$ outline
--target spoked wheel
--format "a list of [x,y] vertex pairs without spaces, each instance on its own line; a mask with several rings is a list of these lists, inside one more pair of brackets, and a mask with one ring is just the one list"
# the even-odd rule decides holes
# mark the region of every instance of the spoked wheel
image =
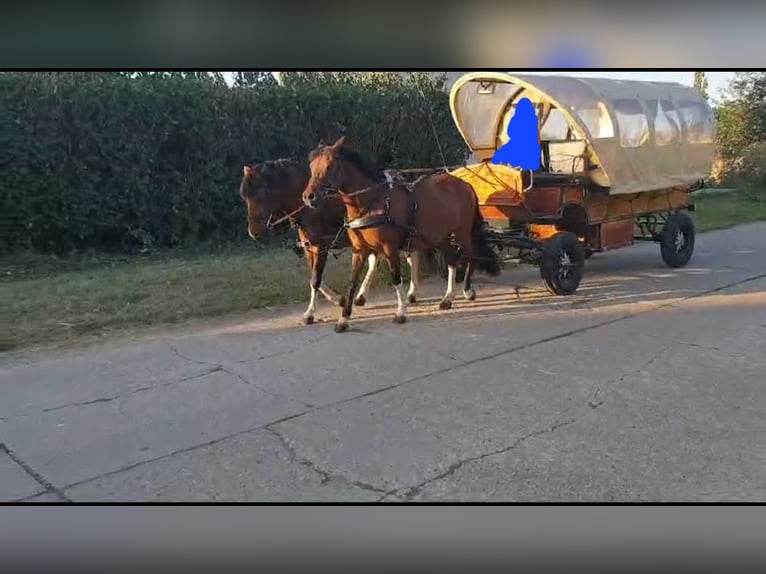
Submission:
[[544,283],[551,293],[557,295],[569,295],[576,292],[582,279],[585,259],[585,251],[577,236],[570,232],[559,232],[546,241],[543,247],[540,260],[540,273]]
[[691,258],[695,244],[695,229],[693,221],[686,213],[681,212],[677,212],[670,215],[664,224],[660,242],[661,257],[666,264],[672,268],[679,268],[685,266]]

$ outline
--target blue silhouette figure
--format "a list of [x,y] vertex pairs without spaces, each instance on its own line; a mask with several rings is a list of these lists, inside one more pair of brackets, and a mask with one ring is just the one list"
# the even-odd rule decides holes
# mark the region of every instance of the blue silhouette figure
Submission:
[[539,170],[541,161],[541,148],[538,133],[538,119],[533,105],[528,98],[523,98],[517,103],[514,115],[509,122],[507,130],[509,141],[496,151],[492,159],[492,164],[506,164],[519,169]]
[[553,46],[548,53],[546,53],[539,63],[540,68],[561,69],[581,69],[594,67],[595,62],[588,52],[579,47],[570,43]]

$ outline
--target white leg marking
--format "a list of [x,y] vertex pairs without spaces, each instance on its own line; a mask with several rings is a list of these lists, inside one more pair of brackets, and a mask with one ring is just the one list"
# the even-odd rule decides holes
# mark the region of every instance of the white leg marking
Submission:
[[454,287],[456,271],[455,267],[449,265],[448,268],[447,289],[440,303],[440,309],[449,309],[451,308],[454,295]]
[[407,295],[409,302],[410,297],[416,297],[419,287],[419,254],[416,252],[406,258],[411,270],[411,280],[409,290]]
[[397,309],[396,316],[401,317],[405,316],[407,308],[407,299],[405,296],[404,287],[403,283],[401,283],[395,287],[397,298]]
[[448,266],[448,270],[447,289],[443,298],[443,300],[447,300],[452,301],[454,294],[454,289],[456,272],[456,268],[452,266]]
[[332,289],[324,285],[320,286],[319,291],[330,303],[334,304],[338,304],[340,300],[339,294]]
[[313,318],[315,312],[317,295],[318,290],[314,289],[310,282],[310,289],[311,293],[309,306],[303,315],[304,319],[308,319]]
[[368,256],[368,270],[355,298],[355,300],[359,299],[360,297],[365,296],[374,273],[377,260],[377,255],[373,253]]

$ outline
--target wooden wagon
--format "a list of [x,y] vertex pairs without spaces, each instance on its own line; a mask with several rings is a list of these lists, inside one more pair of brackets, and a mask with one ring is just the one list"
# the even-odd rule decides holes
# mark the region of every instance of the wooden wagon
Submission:
[[[590,79],[556,75],[515,75],[499,72],[473,72],[460,77],[451,89],[450,104],[454,121],[477,161],[450,172],[474,186],[487,224],[486,235],[505,260],[537,265],[549,291],[562,295],[575,293],[581,281],[585,260],[591,255],[647,240],[659,243],[662,260],[672,268],[687,265],[694,249],[695,226],[686,212],[694,209],[690,193],[702,185],[713,164],[715,125],[711,108],[695,89],[677,83]],[[508,141],[507,126],[521,97],[532,101],[537,115],[542,154],[540,170],[531,171],[491,163],[495,150]]]

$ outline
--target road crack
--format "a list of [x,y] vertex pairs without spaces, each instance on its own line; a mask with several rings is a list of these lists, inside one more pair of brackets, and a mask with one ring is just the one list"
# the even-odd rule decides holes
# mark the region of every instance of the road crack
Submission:
[[[674,346],[671,344],[662,349],[638,367],[630,370],[611,380],[609,384],[610,387],[617,383],[624,383],[627,378],[643,372],[647,369],[668,352]],[[599,385],[595,391],[592,400],[588,400],[588,406],[595,410],[604,404],[604,400],[599,398],[602,389]]]
[[320,476],[320,485],[324,485],[333,480],[339,480],[360,489],[381,495],[377,501],[381,501],[388,496],[395,492],[392,490],[385,490],[370,484],[343,476],[342,474],[324,469],[309,459],[305,457],[300,456],[286,438],[279,432],[269,426],[264,429],[278,439],[290,456],[293,461],[304,466]]
[[72,502],[63,492],[62,490],[56,487],[42,475],[33,469],[22,459],[5,443],[0,443],[0,452],[4,452],[10,459],[22,469],[44,489],[44,492],[34,495],[35,496],[52,493],[60,498],[64,502]]
[[224,370],[218,367],[212,367],[207,371],[155,386],[145,386],[134,389],[126,393],[108,397],[103,397],[85,401],[59,405],[42,409],[42,412],[46,413],[74,407],[88,406],[103,403],[109,403],[116,400],[127,398],[135,394],[151,390],[156,390],[166,388],[181,383],[205,377],[216,372]]
[[542,435],[552,433],[563,427],[573,424],[576,420],[572,419],[567,421],[555,424],[548,428],[530,433],[521,437],[509,446],[499,449],[463,459],[451,464],[444,470],[416,485],[402,489],[397,489],[394,494],[405,501],[410,501],[414,498],[419,495],[423,488],[453,475],[463,467],[468,464],[480,461],[487,458],[507,453],[515,449],[529,439]]
[[[309,409],[315,406],[295,398],[278,393],[265,388],[251,381],[239,373],[231,370],[219,363],[214,363],[198,360],[181,353],[175,347],[171,346],[171,351],[179,357],[186,360],[201,365],[211,366],[214,369],[204,375],[210,374],[214,372],[223,372],[237,378],[246,385],[251,386],[264,393],[282,399],[297,403],[305,408]],[[260,359],[252,359],[254,361]]]
[[641,373],[647,369],[651,366],[658,360],[666,354],[673,346],[672,344],[666,346],[637,368],[625,373],[619,377],[618,382],[622,383],[629,377]]
[[[233,362],[236,364],[246,364],[268,359],[275,358],[288,355],[294,353],[299,349],[291,349],[293,348],[287,350],[259,356],[251,359],[246,359]],[[318,337],[306,340],[302,345],[308,345],[319,342],[328,335],[323,335]]]

